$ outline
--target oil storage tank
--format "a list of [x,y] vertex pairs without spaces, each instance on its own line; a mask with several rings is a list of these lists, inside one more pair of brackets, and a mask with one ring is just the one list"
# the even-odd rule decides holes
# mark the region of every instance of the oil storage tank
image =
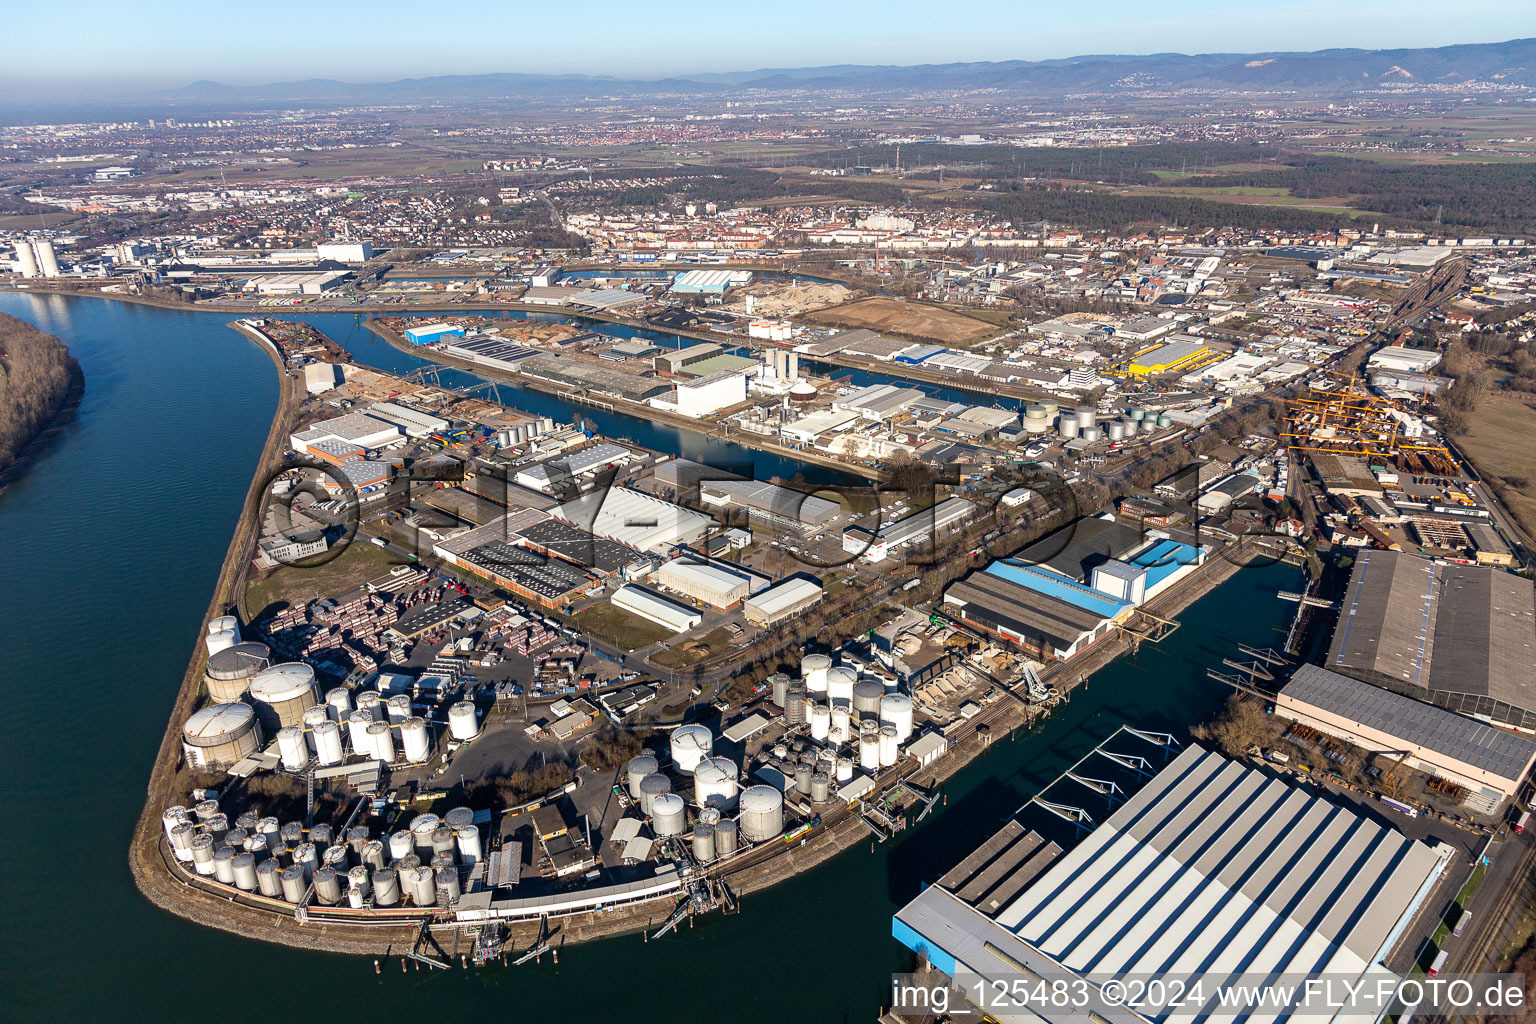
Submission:
[[857,672],[853,669],[845,667],[838,667],[829,670],[827,674],[827,685],[828,698],[835,702],[851,702],[857,681]]
[[319,763],[323,766],[329,766],[340,764],[344,758],[342,735],[341,727],[335,721],[327,721],[315,727],[313,734]]
[[214,702],[223,703],[236,701],[245,694],[253,677],[270,666],[270,651],[266,645],[258,642],[242,642],[223,649],[210,656],[206,662],[204,682]]
[[254,709],[243,703],[235,702],[214,705],[201,709],[189,717],[183,728],[183,750],[189,765],[207,770],[228,768],[242,759],[258,752],[262,748],[263,734]]
[[714,851],[716,859],[725,857],[735,852],[737,848],[737,822],[733,819],[726,818],[714,824]]
[[661,796],[671,792],[671,783],[664,775],[654,774],[641,779],[639,801],[642,813],[646,815],[652,815],[655,801]]
[[914,705],[909,697],[899,694],[888,694],[881,698],[880,717],[881,723],[896,726],[898,742],[904,743],[911,737],[914,727]]
[[866,679],[855,684],[852,697],[852,708],[861,720],[878,718],[880,701],[884,693],[884,687],[879,681]]
[[762,842],[773,838],[783,832],[783,795],[775,788],[764,784],[746,788],[740,795],[740,814],[738,820],[741,837],[750,842]]
[[640,799],[641,793],[640,787],[643,779],[658,772],[659,765],[655,757],[644,753],[633,758],[629,761],[626,769],[627,789],[631,798],[636,800]]
[[476,738],[479,729],[475,705],[471,701],[462,700],[449,707],[449,727],[451,736],[455,741],[464,742]]
[[413,715],[401,722],[400,729],[405,760],[414,763],[419,763],[427,760],[431,751],[431,738],[425,719]]
[[681,835],[686,827],[686,805],[680,796],[667,792],[657,797],[653,804],[651,813],[653,830],[658,837],[667,837]]
[[824,694],[827,689],[827,675],[832,666],[832,662],[829,656],[821,654],[810,654],[803,658],[800,667],[801,674],[808,692],[812,694]]
[[702,808],[713,808],[723,811],[733,811],[737,805],[739,772],[735,763],[725,757],[709,757],[701,761],[694,772],[695,792],[695,803]]
[[691,774],[703,758],[711,754],[713,739],[712,734],[708,728],[700,725],[683,725],[673,731],[670,742],[671,756],[678,771]]
[[1090,405],[1079,405],[1074,409],[1074,414],[1081,428],[1087,428],[1097,426],[1097,407]]
[[301,724],[304,712],[319,703],[314,669],[304,663],[283,663],[266,668],[251,679],[249,692],[263,726],[270,731]]
[[1076,416],[1064,413],[1058,418],[1057,429],[1059,436],[1066,439],[1076,439],[1081,424]]
[[695,825],[692,844],[694,857],[701,863],[707,863],[715,859],[715,827],[700,821]]

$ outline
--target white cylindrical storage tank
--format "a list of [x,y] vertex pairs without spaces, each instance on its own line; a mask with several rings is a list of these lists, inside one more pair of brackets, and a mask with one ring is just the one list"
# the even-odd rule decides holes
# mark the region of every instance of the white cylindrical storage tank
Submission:
[[1170,416],[1164,412],[1157,415],[1155,422],[1158,428],[1166,428],[1171,426],[1173,422]]
[[879,737],[879,761],[882,768],[894,766],[900,758],[900,743],[895,725],[883,725],[880,730]]
[[431,833],[431,844],[433,860],[445,856],[452,860],[455,848],[455,841],[454,830],[445,824],[441,824]]
[[318,749],[315,731],[319,725],[330,721],[329,713],[326,705],[317,705],[304,711],[301,724],[305,735],[306,742],[311,753],[317,753]]
[[643,779],[658,772],[659,766],[657,759],[650,755],[643,754],[633,758],[629,761],[626,769],[627,777],[627,789],[631,798],[637,800],[641,797],[640,786]]
[[846,667],[838,667],[829,670],[827,675],[828,685],[828,696],[830,700],[851,702],[858,677],[856,670]]
[[815,771],[809,763],[801,763],[795,767],[793,786],[796,792],[804,796],[810,796],[812,778]]
[[362,711],[368,718],[369,722],[379,722],[387,720],[381,695],[377,691],[368,690],[359,693],[355,701],[357,710]]
[[214,841],[212,836],[205,833],[193,837],[190,844],[193,865],[197,874],[209,877],[214,876]]
[[1057,420],[1057,432],[1060,437],[1067,439],[1076,439],[1080,426],[1077,416],[1063,413]]
[[474,823],[475,812],[466,807],[457,807],[447,811],[443,817],[443,823],[456,832],[459,829],[467,827]]
[[385,704],[387,717],[390,724],[397,725],[412,716],[412,703],[409,694],[398,694],[388,697]]
[[441,870],[436,871],[435,876],[439,901],[445,905],[458,899],[461,894],[461,886],[459,874],[456,868],[450,865]]
[[1155,433],[1159,427],[1157,420],[1153,416],[1148,416],[1140,421],[1140,426],[1141,432],[1146,434]]
[[336,687],[326,692],[326,704],[331,720],[338,722],[344,721],[352,710],[350,691],[343,687]]
[[255,865],[254,870],[258,887],[262,895],[271,898],[281,898],[282,894],[281,867],[275,859],[268,859]]
[[881,699],[880,718],[882,723],[895,726],[899,743],[906,743],[913,733],[914,725],[914,705],[909,697],[899,694],[888,694]]
[[866,679],[855,684],[852,696],[852,706],[855,713],[862,719],[878,718],[880,700],[884,693],[884,686],[876,680]]
[[723,811],[735,810],[737,802],[739,772],[735,763],[725,757],[710,757],[701,761],[694,771],[695,789],[695,803],[702,808],[713,808]]
[[433,846],[432,836],[441,825],[441,820],[436,814],[424,813],[416,816],[411,820],[410,827],[414,851],[423,856],[428,861],[435,852]]
[[348,873],[348,905],[355,909],[360,909],[364,907],[369,890],[369,871],[367,867],[360,865],[350,869]]
[[303,842],[294,847],[292,856],[295,867],[301,868],[305,872],[306,880],[320,865],[319,852],[312,842]]
[[639,800],[642,813],[648,816],[652,814],[655,800],[661,796],[671,792],[671,783],[666,777],[659,774],[646,776],[641,782]]
[[846,757],[840,757],[836,759],[834,777],[838,783],[844,783],[850,781],[853,776],[854,762],[852,758]]
[[1101,436],[1100,428],[1096,426],[1088,426],[1081,429],[1081,436],[1083,440],[1091,443],[1099,441]]
[[275,854],[284,848],[281,833],[281,827],[276,817],[268,816],[259,820],[256,827],[257,837],[263,840],[269,853]]
[[313,879],[316,899],[324,905],[334,905],[340,902],[342,898],[342,888],[340,879],[335,869],[329,866],[325,866],[316,871]]
[[715,846],[714,842],[715,830],[712,825],[701,822],[695,824],[692,844],[694,857],[701,863],[707,863],[715,859]]
[[829,656],[821,654],[810,654],[803,658],[800,667],[802,677],[805,682],[807,691],[813,694],[822,694],[826,692],[828,683],[827,676],[832,666],[832,662]]
[[219,703],[237,701],[244,695],[252,678],[270,666],[270,651],[265,644],[254,642],[236,643],[209,656],[205,668],[204,682],[213,701]]
[[818,804],[827,802],[830,798],[831,778],[827,772],[819,772],[812,777],[811,801]]
[[407,830],[398,830],[390,835],[388,842],[391,862],[397,861],[412,853],[414,846],[414,838],[411,832]]
[[714,824],[714,832],[715,855],[717,859],[725,857],[735,852],[737,848],[737,822],[733,819],[726,818]]
[[1074,411],[1075,416],[1079,423],[1080,428],[1086,429],[1097,425],[1097,410],[1095,406],[1089,405],[1078,405]]
[[283,899],[288,903],[297,904],[302,900],[308,886],[304,871],[299,867],[280,869],[277,873],[281,886]]
[[1112,420],[1105,427],[1107,439],[1111,441],[1119,441],[1124,440],[1127,434],[1127,428],[1125,422],[1120,420]]
[[1146,410],[1140,407],[1128,407],[1127,414],[1130,420],[1138,422],[1143,421],[1146,417]]
[[1021,423],[1027,433],[1036,435],[1048,432],[1050,428],[1050,421],[1048,417],[1042,416],[1034,417],[1026,415]]
[[374,745],[369,736],[368,727],[373,723],[368,711],[361,709],[356,709],[348,714],[347,723],[349,741],[354,755],[372,758],[374,754]]
[[341,763],[344,759],[344,754],[341,727],[335,722],[326,721],[315,728],[314,735],[316,741],[317,759],[322,766],[331,766]]
[[214,705],[199,710],[189,717],[182,730],[183,751],[189,764],[199,769],[210,770],[227,768],[239,761],[260,751],[264,737],[255,712],[248,704],[234,702]]
[[238,633],[230,630],[226,630],[210,634],[205,637],[205,644],[209,657],[234,647],[239,641]]
[[375,870],[371,875],[371,881],[374,891],[373,903],[377,907],[392,907],[399,903],[401,896],[401,885],[398,872],[388,867]]
[[363,866],[367,867],[371,870],[384,867],[387,863],[386,844],[383,840],[371,840],[365,844],[360,857]]
[[682,798],[672,793],[666,793],[657,797],[653,803],[651,813],[653,832],[659,837],[667,837],[681,835],[686,827],[686,805]]
[[240,630],[238,619],[230,614],[211,619],[207,627],[207,634],[211,636],[217,633],[229,631],[239,636]]
[[436,906],[436,884],[434,871],[429,866],[420,866],[415,868],[406,870],[403,874],[403,880],[411,895],[413,903],[420,907]]
[[811,707],[809,715],[812,739],[819,741],[826,741],[830,735],[831,711],[826,705],[816,704]]
[[401,725],[402,744],[405,760],[417,764],[428,759],[431,749],[430,734],[425,720],[419,717],[413,716],[404,720]]
[[830,739],[834,742],[845,742],[851,738],[851,712],[849,708],[840,706],[831,708],[830,717]]
[[740,796],[740,813],[738,821],[741,837],[750,842],[762,842],[774,838],[783,831],[783,796],[775,787],[764,785],[756,785],[743,790]]
[[449,727],[452,738],[460,743],[476,738],[479,728],[475,705],[471,701],[462,700],[449,707]]
[[233,863],[236,856],[244,853],[227,846],[221,846],[214,851],[213,858],[214,876],[222,884],[231,885],[235,884],[235,879]]
[[318,703],[314,669],[304,663],[283,663],[268,668],[252,678],[249,689],[250,696],[256,703],[256,710],[264,725],[271,729],[301,724],[304,711]]
[[179,805],[168,807],[162,814],[163,827],[168,838],[170,837],[171,831],[175,826],[190,821],[190,815],[186,807]]
[[789,678],[781,673],[776,673],[771,679],[772,703],[784,710],[787,706],[789,683]]
[[691,774],[702,759],[711,753],[713,738],[709,729],[700,725],[683,725],[672,731],[670,742],[671,756],[678,771]]
[[395,760],[395,750],[393,737],[389,724],[382,722],[374,722],[368,726],[367,732],[372,744],[373,756],[387,764],[393,764]]
[[284,769],[293,772],[301,771],[309,761],[309,752],[302,730],[297,726],[289,726],[279,730],[277,737],[279,752]]
[[455,833],[460,860],[466,868],[471,868],[482,859],[482,849],[480,833],[477,826],[470,824],[456,828]]
[[879,771],[880,765],[880,743],[878,735],[865,734],[860,736],[859,743],[859,762],[862,769],[871,772]]
[[257,887],[257,866],[254,856],[249,853],[241,852],[234,855],[231,862],[231,866],[233,874],[233,884],[238,888],[244,891],[254,891]]

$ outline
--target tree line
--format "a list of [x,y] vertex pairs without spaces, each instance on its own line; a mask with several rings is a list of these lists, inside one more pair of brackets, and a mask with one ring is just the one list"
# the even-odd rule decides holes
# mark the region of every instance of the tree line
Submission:
[[83,379],[78,362],[59,339],[39,331],[23,321],[0,313],[0,480],[15,471],[20,452],[60,414]]

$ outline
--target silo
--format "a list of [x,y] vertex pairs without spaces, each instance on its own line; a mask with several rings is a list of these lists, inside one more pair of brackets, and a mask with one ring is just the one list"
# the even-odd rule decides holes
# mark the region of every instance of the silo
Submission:
[[739,772],[735,762],[723,757],[709,757],[700,762],[694,773],[695,803],[700,807],[711,807],[724,811],[734,810],[737,802]]
[[16,244],[16,257],[19,264],[19,273],[21,277],[29,279],[39,277],[39,272],[35,254],[29,241],[24,238]]
[[431,842],[434,859],[447,855],[451,862],[455,848],[454,830],[446,825],[440,825],[431,833]]
[[402,721],[400,728],[405,761],[419,763],[427,760],[431,751],[431,742],[430,735],[426,722],[423,718],[413,716]]
[[1095,426],[1087,426],[1082,429],[1081,433],[1082,439],[1090,443],[1099,442],[1101,435],[1100,427]]
[[190,844],[193,865],[197,874],[211,878],[214,874],[214,841],[212,836],[207,834],[201,834],[193,837]]
[[254,857],[249,853],[236,853],[232,859],[231,864],[233,875],[233,885],[244,891],[255,891],[258,884],[258,868]]
[[223,769],[259,752],[262,744],[263,734],[254,711],[244,703],[235,702],[209,706],[198,711],[189,717],[182,730],[183,751],[190,766],[205,770]]
[[845,783],[852,780],[854,767],[854,763],[852,759],[847,757],[840,757],[836,759],[834,777],[839,784]]
[[362,865],[371,869],[383,868],[387,862],[385,852],[385,843],[380,840],[370,840],[364,847],[361,853],[361,859]]
[[655,757],[648,755],[639,755],[629,761],[626,769],[627,789],[631,798],[638,800],[641,794],[640,786],[643,779],[658,772],[659,766]]
[[288,869],[278,869],[277,876],[281,885],[282,897],[287,903],[296,904],[301,902],[308,887],[307,879],[302,869],[296,867]]
[[433,833],[441,826],[441,820],[437,815],[429,813],[422,813],[413,818],[410,824],[413,850],[425,859],[429,859],[435,851],[433,847]]
[[276,735],[283,769],[294,773],[303,770],[309,759],[309,752],[301,728],[297,726],[289,726],[280,729]]
[[726,818],[714,824],[715,855],[717,859],[725,857],[735,852],[737,848],[737,824],[735,820]]
[[789,677],[781,673],[776,673],[771,678],[772,702],[781,709],[787,708],[786,702],[788,697]]
[[879,737],[879,760],[882,768],[894,766],[899,759],[900,742],[898,738],[897,727],[888,724],[881,727]]
[[748,842],[762,842],[778,836],[783,831],[783,795],[776,789],[765,784],[745,788],[740,797],[741,812],[738,820],[741,837]]
[[344,687],[336,687],[326,692],[326,704],[331,720],[339,723],[345,721],[352,709],[350,692]]
[[314,733],[317,751],[317,759],[322,766],[329,766],[341,763],[344,759],[344,755],[341,728],[336,722],[328,721],[316,727]]
[[808,695],[803,683],[797,681],[790,685],[786,693],[785,717],[787,725],[791,727],[802,725],[807,721]]
[[391,834],[388,841],[389,845],[389,858],[391,862],[396,862],[413,852],[414,846],[414,838],[411,832],[407,830],[400,830]]
[[808,692],[812,694],[822,694],[826,692],[828,683],[827,679],[828,673],[832,666],[832,661],[829,656],[821,654],[810,654],[803,658],[800,667],[801,674]]
[[715,859],[715,830],[713,826],[700,822],[695,825],[693,833],[693,856],[701,863],[707,863]]
[[640,791],[639,802],[642,813],[648,816],[652,814],[654,803],[661,796],[671,792],[671,783],[664,775],[654,774],[645,777],[640,784]]
[[257,837],[263,839],[269,853],[276,854],[283,848],[279,822],[275,817],[268,816],[259,820],[257,824]]
[[829,670],[827,675],[828,685],[828,696],[830,700],[851,702],[858,677],[856,670],[846,667],[838,667]]
[[254,642],[241,642],[219,651],[208,658],[205,668],[204,682],[212,699],[219,703],[237,701],[244,695],[252,678],[270,666],[270,651],[265,644]]
[[369,712],[362,709],[356,709],[349,713],[347,720],[347,726],[349,741],[353,752],[355,756],[373,757],[373,744],[368,734],[368,726],[373,723]]
[[326,905],[334,905],[340,902],[342,898],[342,889],[340,880],[336,871],[332,868],[327,866],[316,871],[313,880],[317,900]]
[[386,699],[385,706],[387,719],[391,725],[397,725],[412,716],[411,697],[407,694],[396,694]]
[[1080,424],[1076,417],[1070,414],[1062,414],[1059,418],[1057,424],[1057,432],[1060,437],[1067,439],[1075,439],[1078,435]]
[[824,705],[817,704],[810,707],[809,717],[812,738],[818,741],[826,741],[830,735],[831,717],[831,710]]
[[475,705],[471,701],[462,700],[449,707],[449,727],[452,738],[462,743],[476,738],[479,729]]
[[371,881],[374,892],[373,902],[375,907],[391,907],[398,904],[401,896],[400,879],[398,874],[394,869],[385,867],[374,870],[371,875]]
[[880,743],[878,735],[864,734],[859,738],[859,763],[861,768],[872,773],[878,771],[880,767]]
[[45,278],[55,278],[60,276],[56,255],[52,242],[47,239],[36,239],[33,244],[36,254],[39,270]]
[[238,636],[240,632],[238,619],[233,615],[215,616],[207,625],[207,635],[228,631],[233,632]]
[[214,875],[219,882],[228,885],[233,885],[235,881],[233,862],[237,854],[236,850],[227,846],[223,846],[214,851],[213,859]]
[[356,708],[365,714],[369,722],[380,722],[386,719],[382,696],[378,693],[372,690],[359,692],[356,699]]
[[681,835],[686,827],[686,805],[682,798],[672,793],[664,793],[655,799],[651,807],[652,828],[657,837],[667,837]]
[[862,719],[878,718],[880,700],[884,693],[884,686],[876,680],[862,680],[854,686],[852,698],[852,706],[855,713]]
[[372,748],[372,756],[388,764],[395,764],[395,750],[393,736],[390,727],[387,723],[375,721],[367,727],[367,732]]
[[825,803],[830,799],[831,779],[827,772],[821,771],[815,774],[812,779],[811,797],[812,803]]
[[194,824],[184,821],[176,824],[170,831],[170,841],[173,853],[177,860],[185,863],[192,861],[191,844],[197,833]]
[[1089,428],[1097,425],[1097,410],[1095,406],[1089,405],[1078,405],[1075,409],[1074,413],[1078,421],[1081,428]]
[[914,726],[914,705],[909,697],[899,694],[888,694],[881,698],[880,719],[883,724],[890,724],[896,727],[899,742],[906,743],[912,734]]
[[363,909],[369,890],[369,868],[360,865],[350,869],[348,873],[348,899],[350,907],[357,909]]
[[281,867],[275,859],[267,859],[255,865],[254,870],[258,888],[262,895],[271,898],[282,898]]
[[235,646],[239,642],[238,634],[232,631],[226,630],[207,635],[204,639],[207,652],[210,658],[219,653]]
[[683,725],[672,731],[670,742],[671,756],[677,771],[691,774],[702,759],[711,753],[713,738],[709,728],[699,725]]
[[458,827],[455,832],[460,861],[468,868],[473,868],[483,857],[479,828],[473,824]]
[[266,668],[251,679],[249,692],[263,725],[271,730],[301,724],[304,711],[318,703],[314,669],[304,663],[283,663]]
[[794,783],[794,788],[797,793],[806,796],[810,796],[814,771],[810,764],[802,763],[795,768]]
[[457,807],[449,810],[443,815],[443,823],[456,832],[460,829],[473,825],[475,816],[474,811],[466,807]]
[[1115,442],[1124,440],[1127,434],[1127,428],[1125,422],[1118,420],[1112,420],[1106,424],[1106,436],[1109,441]]

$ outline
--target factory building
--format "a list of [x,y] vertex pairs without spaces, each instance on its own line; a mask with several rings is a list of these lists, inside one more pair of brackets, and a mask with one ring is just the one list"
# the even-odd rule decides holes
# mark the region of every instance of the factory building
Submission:
[[544,608],[560,609],[636,555],[626,547],[586,534],[566,523],[551,519],[546,513],[531,509],[520,509],[433,546],[436,556],[507,589]]
[[951,585],[945,592],[943,602],[946,610],[967,624],[1012,643],[1043,660],[1067,661],[1132,617],[1134,602],[1118,598],[1036,566],[1010,561],[999,561]]
[[373,404],[367,411],[368,415],[394,425],[409,438],[418,439],[448,430],[449,421],[440,417],[428,414],[412,408],[391,402],[381,402]]
[[842,544],[844,552],[876,562],[883,560],[910,546],[937,542],[948,532],[962,527],[972,519],[975,509],[974,504],[966,499],[952,497],[934,506],[914,512],[902,519],[884,525],[876,532],[860,526],[849,526],[843,531]]
[[679,275],[674,280],[670,289],[673,294],[684,295],[702,295],[712,297],[722,297],[730,287],[740,286],[750,283],[753,275],[750,271],[716,270],[690,270]]
[[711,343],[699,343],[679,349],[666,351],[654,357],[654,368],[659,372],[676,376],[681,374],[688,367],[723,354],[722,346]]
[[307,394],[318,394],[334,389],[341,381],[340,367],[335,364],[326,362],[310,362],[303,367],[304,383]]
[[650,578],[654,584],[719,609],[733,608],[746,598],[751,588],[751,581],[748,576],[732,571],[721,563],[710,563],[684,557],[674,559],[660,566]]
[[1481,796],[1491,807],[1516,794],[1536,761],[1536,739],[1505,732],[1481,721],[1310,664],[1300,667],[1276,697],[1274,715],[1305,724],[1368,752],[1384,754],[1394,759],[1406,754],[1405,765],[1464,786]]
[[392,477],[394,467],[388,463],[364,460],[346,461],[327,469],[322,484],[330,494],[340,495],[353,490],[364,495],[376,492],[387,485]]
[[690,544],[706,535],[717,524],[709,516],[628,488],[612,487],[590,493],[555,507],[550,513],[599,537],[605,537],[638,550],[666,554],[676,546]]
[[918,389],[898,387],[894,385],[882,384],[863,388],[850,395],[834,398],[831,409],[841,412],[853,412],[863,419],[878,422],[891,420],[925,397]]
[[834,502],[778,485],[752,480],[711,480],[698,481],[699,499],[704,504],[717,507],[745,509],[751,519],[761,520],[779,528],[804,533],[818,532],[834,524],[842,514],[842,508]]
[[773,585],[746,599],[743,605],[743,614],[748,622],[761,627],[766,627],[795,615],[818,603],[824,595],[823,587],[817,582],[800,575]]
[[682,633],[699,625],[702,621],[701,614],[647,588],[627,583],[616,591],[611,601],[613,606],[670,629],[675,633]]
[[1474,717],[1529,731],[1536,731],[1536,677],[1530,670],[1536,659],[1536,584],[1500,569],[1450,563],[1441,565],[1408,553],[1359,549],[1324,667]]
[[364,413],[353,412],[338,417],[316,422],[300,431],[290,435],[290,445],[293,450],[301,452],[308,451],[310,443],[329,440],[347,442],[365,449],[378,449],[403,440],[403,435],[399,428],[393,424]]
[[1127,371],[1134,376],[1148,376],[1188,369],[1212,354],[1203,341],[1186,335],[1181,335],[1135,355],[1127,365]]
[[[675,409],[680,414],[694,418],[704,417],[745,402],[747,395],[747,377],[745,373],[732,370],[723,370],[705,376],[677,383],[674,394]],[[665,398],[653,400],[653,404],[666,404]]]
[[242,290],[260,295],[320,295],[332,290],[352,277],[350,272],[335,271],[310,273],[292,273],[256,276],[246,281]]
[[405,330],[405,338],[413,344],[421,345],[445,340],[451,337],[464,337],[465,333],[464,329],[458,326],[444,323],[437,323],[412,327]]
[[[1177,1009],[1178,1019],[1193,1024],[1232,1019],[1301,1019],[1278,1008],[1249,1014],[1222,1007],[1215,990],[1242,981],[1322,975],[1370,985],[1397,981],[1385,962],[1419,934],[1413,928],[1455,851],[1449,843],[1430,848],[1360,814],[1357,810],[1191,745],[1077,844],[1059,855],[1048,840],[1013,823],[894,915],[892,936],[948,976],[1005,988],[1023,975],[1095,993],[1104,978],[1162,978],[1199,970],[1210,1001]],[[998,1020],[1058,1024],[1094,1019],[1104,1024],[1137,1024],[1169,1018],[1169,1013],[1110,1005],[1089,1013],[1074,1000],[1060,1006],[1034,999],[1019,1013],[992,1013]],[[1318,1021],[1343,1021],[1347,1013],[1314,1012]]]
[[321,260],[329,260],[346,264],[361,264],[373,258],[374,251],[370,241],[360,241],[340,240],[326,243],[319,243],[316,248],[317,258]]

